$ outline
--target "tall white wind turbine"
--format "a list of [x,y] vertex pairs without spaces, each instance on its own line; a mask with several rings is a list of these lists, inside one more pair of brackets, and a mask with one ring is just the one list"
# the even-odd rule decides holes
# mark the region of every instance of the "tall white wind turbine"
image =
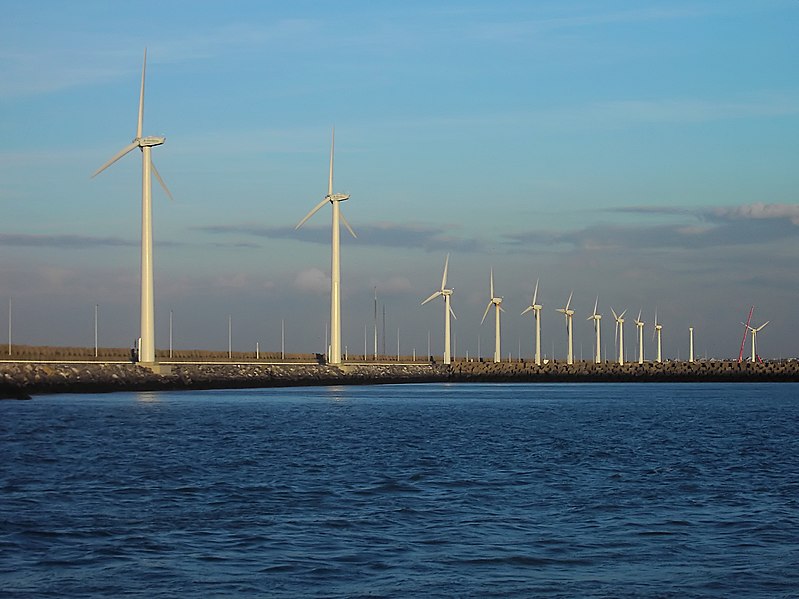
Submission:
[[340,203],[350,198],[349,194],[333,194],[333,187],[335,129],[333,129],[331,143],[328,188],[328,194],[296,225],[295,229],[299,229],[304,223],[328,202],[332,205],[332,232],[331,255],[331,310],[330,323],[331,341],[329,356],[329,364],[341,364],[341,333],[340,308],[340,224],[343,224],[353,237],[357,237],[349,224],[340,211]]
[[495,307],[495,348],[493,361],[497,363],[501,361],[501,343],[500,320],[500,312],[505,310],[501,306],[503,299],[502,297],[496,297],[494,292],[493,275],[493,268],[490,274],[490,301],[489,301],[481,321],[481,326],[485,320],[492,305]]
[[639,310],[639,314],[635,321],[636,326],[638,330],[638,363],[643,364],[644,360],[643,331],[645,323],[641,320],[642,310]]
[[540,313],[542,309],[542,305],[536,303],[539,281],[537,279],[531,303],[521,314],[523,315],[530,311],[534,311],[535,323],[535,337],[536,341],[535,358],[536,365],[541,365],[541,332]]
[[657,336],[657,362],[660,363],[662,362],[662,324],[658,324],[657,314],[657,310],[655,310],[654,323],[654,330],[653,334]]
[[751,349],[752,347],[751,359],[752,363],[755,363],[758,357],[756,350],[756,341],[757,333],[765,327],[771,321],[767,321],[756,328],[749,325],[745,325],[751,333]]
[[618,356],[618,363],[623,366],[624,362],[624,332],[623,327],[626,310],[617,315],[611,306],[612,312],[616,323],[615,328],[615,335],[618,342],[619,353]]
[[451,306],[451,297],[454,290],[446,288],[448,266],[449,254],[447,254],[445,262],[442,280],[440,289],[432,294],[420,304],[423,305],[431,301],[437,297],[442,296],[445,301],[445,317],[444,340],[444,356],[443,358],[444,364],[451,364],[451,335],[450,314],[454,319],[456,317]]
[[595,350],[595,364],[601,364],[601,320],[602,316],[597,313],[598,301],[598,295],[597,297],[593,313],[586,320],[594,320],[595,336],[596,336],[595,343],[596,343]]
[[572,323],[572,318],[574,314],[574,310],[570,308],[570,303],[572,298],[573,292],[572,291],[564,308],[557,309],[557,311],[565,315],[566,321],[567,335],[568,339],[567,352],[567,364],[573,364],[573,346]]
[[97,170],[91,177],[96,176],[135,148],[139,148],[142,153],[142,218],[141,249],[141,285],[139,361],[145,363],[155,363],[153,267],[152,210],[152,196],[151,175],[154,175],[169,197],[172,196],[152,161],[151,148],[165,143],[165,137],[150,136],[142,137],[146,62],[147,53],[145,48],[142,71],[136,136],[133,141],[121,150]]

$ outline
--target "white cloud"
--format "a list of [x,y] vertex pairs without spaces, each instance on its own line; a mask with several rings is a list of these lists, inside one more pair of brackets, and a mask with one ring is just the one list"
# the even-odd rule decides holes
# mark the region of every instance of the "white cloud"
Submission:
[[298,290],[320,294],[327,293],[330,289],[331,282],[329,276],[318,268],[309,268],[299,272],[295,278],[294,285]]

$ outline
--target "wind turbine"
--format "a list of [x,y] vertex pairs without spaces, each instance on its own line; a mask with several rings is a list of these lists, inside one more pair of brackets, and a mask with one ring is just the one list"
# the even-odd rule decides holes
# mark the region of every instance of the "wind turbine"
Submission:
[[346,194],[333,194],[333,183],[335,130],[333,129],[331,143],[328,188],[328,194],[296,225],[295,229],[299,229],[304,223],[328,202],[332,205],[331,283],[331,343],[329,360],[330,364],[341,364],[341,333],[340,310],[340,224],[341,222],[355,239],[356,235],[340,211],[340,202],[347,200],[350,196]]
[[645,323],[641,319],[642,310],[639,310],[639,314],[635,321],[638,331],[638,363],[643,365],[644,359],[643,336],[643,331]]
[[756,352],[756,341],[757,333],[765,327],[771,321],[767,321],[756,328],[749,325],[745,325],[751,333],[752,340],[751,342],[752,350],[752,354],[751,360],[754,364],[759,357]]
[[572,324],[572,318],[574,314],[574,310],[570,309],[570,303],[572,298],[573,292],[569,296],[567,303],[564,308],[557,309],[558,312],[565,314],[568,340],[567,364],[573,364],[573,347]]
[[626,310],[617,315],[611,306],[611,309],[616,322],[615,331],[615,335],[619,345],[618,364],[623,365],[624,363],[624,330],[623,332],[624,316]]
[[657,310],[656,308],[654,319],[654,327],[653,336],[656,335],[657,337],[657,362],[660,363],[662,362],[662,341],[661,337],[662,329],[662,324],[659,324],[657,318]]
[[693,333],[695,328],[691,326],[689,329],[689,362],[692,363],[694,362],[694,337]]
[[490,274],[490,294],[491,298],[487,306],[480,324],[482,325],[492,305],[495,307],[495,343],[494,362],[498,364],[501,360],[501,344],[500,321],[500,312],[505,310],[501,306],[503,298],[501,297],[496,297],[494,293],[493,274],[493,268]]
[[593,320],[596,336],[595,360],[596,365],[601,363],[601,329],[600,325],[602,316],[597,313],[598,301],[598,295],[597,297],[593,313],[586,320]]
[[535,359],[536,365],[541,365],[541,337],[540,314],[542,307],[542,305],[536,303],[539,281],[537,279],[531,303],[521,314],[523,315],[529,311],[533,311],[536,323],[535,329],[536,335],[536,342]]
[[456,317],[451,306],[451,296],[454,290],[446,288],[449,254],[447,254],[445,262],[442,280],[440,289],[434,293],[420,304],[423,305],[442,295],[445,301],[444,357],[443,358],[444,364],[451,364],[451,337],[450,314],[454,319]]
[[143,122],[146,58],[147,54],[145,48],[142,71],[136,136],[133,141],[121,150],[91,175],[93,178],[134,149],[139,148],[142,153],[142,222],[141,245],[141,287],[139,361],[145,363],[155,363],[155,343],[153,273],[152,205],[151,175],[153,174],[170,198],[173,198],[152,161],[151,147],[162,145],[165,141],[165,137],[150,136],[142,137]]

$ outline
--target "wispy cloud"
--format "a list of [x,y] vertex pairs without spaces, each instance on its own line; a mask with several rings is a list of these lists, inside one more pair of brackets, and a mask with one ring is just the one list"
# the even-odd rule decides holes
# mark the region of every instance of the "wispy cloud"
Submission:
[[[446,250],[450,251],[477,252],[484,250],[485,244],[480,239],[459,237],[449,232],[446,228],[422,225],[406,224],[374,223],[376,224],[353,225],[358,237],[349,241],[353,244],[371,246],[401,248],[414,248],[429,251]],[[313,243],[330,244],[330,230],[326,227],[303,227],[299,229],[292,227],[265,227],[249,225],[218,225],[198,228],[198,230],[213,234],[241,235],[275,239],[291,239]]]
[[621,225],[600,224],[570,231],[532,230],[507,235],[509,251],[519,251],[527,247],[560,245],[589,250],[629,249],[633,250],[668,249],[696,249],[767,244],[785,239],[799,237],[799,205],[769,204],[757,203],[739,206],[706,208],[695,210],[680,208],[651,206],[620,208],[613,211],[653,216],[666,215],[683,215],[688,217],[684,222],[668,224],[651,224],[644,222]]
[[[233,51],[273,45],[284,47],[288,44],[297,44],[299,39],[313,39],[321,24],[313,19],[285,19],[261,25],[245,22],[224,24],[216,27],[171,36],[149,44],[133,31],[111,37],[106,33],[93,34],[93,39],[77,44],[73,39],[45,38],[31,50],[22,50],[9,39],[0,46],[0,78],[4,83],[0,90],[0,98],[23,97],[100,83],[122,77],[135,77],[141,67],[141,48],[149,45],[148,62],[152,64],[194,62]],[[103,52],[96,52],[95,45],[104,48]]]
[[776,204],[754,203],[747,205],[715,208],[704,211],[705,218],[709,220],[728,221],[757,220],[766,220],[779,221],[788,220],[793,224],[799,226],[799,205],[795,204]]
[[527,18],[520,18],[514,21],[505,21],[491,20],[488,14],[476,32],[477,38],[507,42],[528,40],[533,36],[539,36],[544,33],[604,26],[625,23],[686,19],[704,16],[708,14],[707,10],[699,7],[683,8],[649,6],[635,9],[618,11],[603,11],[591,13],[582,9],[579,14],[565,14]]
[[20,234],[0,233],[0,245],[16,247],[35,247],[69,249],[84,249],[102,247],[125,247],[138,245],[138,242],[115,237],[102,237],[71,235],[52,235]]

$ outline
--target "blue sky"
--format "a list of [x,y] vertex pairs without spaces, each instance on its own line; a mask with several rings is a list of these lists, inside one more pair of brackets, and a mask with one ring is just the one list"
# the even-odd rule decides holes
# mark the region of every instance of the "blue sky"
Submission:
[[[663,326],[665,354],[686,357],[688,326],[695,326],[698,353],[719,357],[737,356],[743,320],[754,303],[755,322],[772,321],[758,338],[763,357],[796,355],[799,243],[798,164],[799,86],[794,73],[799,55],[799,4],[795,0],[498,2],[80,2],[4,3],[0,30],[0,203],[0,296],[11,299],[15,343],[92,345],[94,305],[99,303],[101,345],[129,346],[138,333],[140,161],[133,153],[93,180],[89,175],[134,137],[142,53],[149,49],[144,133],[168,137],[152,154],[176,201],[155,190],[157,346],[168,345],[168,314],[173,310],[176,347],[227,348],[227,316],[232,313],[234,349],[279,348],[281,320],[285,321],[287,351],[322,351],[328,313],[329,209],[322,210],[298,233],[293,226],[325,195],[330,129],[336,125],[336,191],[352,195],[342,208],[360,238],[342,237],[343,341],[351,353],[362,352],[364,325],[371,329],[374,285],[387,312],[387,349],[395,352],[399,327],[402,353],[425,353],[430,330],[435,353],[442,350],[443,305],[418,305],[436,286],[449,251],[457,352],[487,355],[494,335],[490,323],[479,325],[488,297],[488,272],[493,266],[498,294],[504,295],[503,353],[532,352],[532,320],[520,315],[540,278],[545,352],[562,357],[566,349],[563,317],[555,312],[574,289],[576,353],[589,357],[593,337],[588,315],[598,294],[608,355],[613,354],[611,307],[652,320],[656,307]],[[626,346],[634,348],[634,328],[628,319]],[[645,336],[648,356],[653,348],[649,327]]]

